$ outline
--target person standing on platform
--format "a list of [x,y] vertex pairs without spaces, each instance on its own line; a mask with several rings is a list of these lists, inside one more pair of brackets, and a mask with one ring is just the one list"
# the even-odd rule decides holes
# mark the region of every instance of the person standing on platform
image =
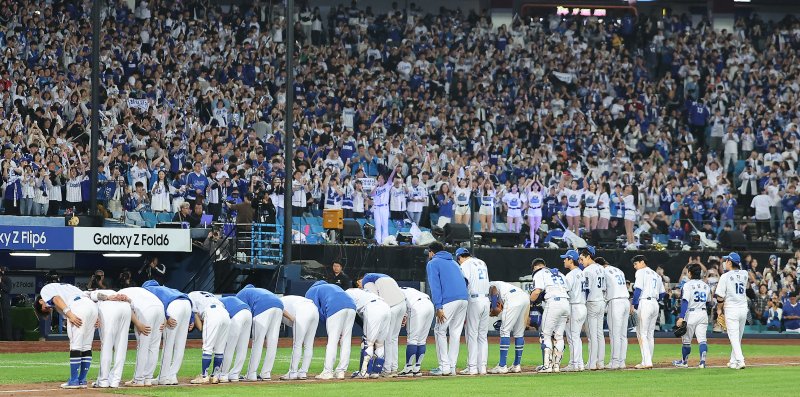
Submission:
[[[383,175],[378,175],[376,184],[370,195],[373,201],[372,209],[373,211],[373,220],[375,228],[375,238],[378,244],[382,244],[384,239],[388,237],[389,225],[389,208],[391,184],[387,184]],[[396,168],[390,175],[388,180],[393,180],[396,170]]]
[[468,359],[466,368],[459,374],[466,375],[487,374],[488,348],[488,341],[487,336],[489,325],[489,314],[490,304],[489,297],[490,283],[487,266],[482,260],[471,256],[469,250],[465,248],[457,248],[456,253],[456,261],[460,264],[462,273],[467,283],[469,297],[467,309],[466,330],[465,335],[468,351]]
[[[428,255],[429,261],[426,267],[427,280],[431,293],[431,297],[435,310],[436,323],[434,329],[439,367],[429,373],[434,376],[443,376],[455,375],[457,361],[460,348],[460,338],[466,316],[468,295],[466,284],[458,265],[453,259],[452,254],[446,251],[440,242],[433,242],[428,249]],[[448,341],[448,330],[450,336]]]

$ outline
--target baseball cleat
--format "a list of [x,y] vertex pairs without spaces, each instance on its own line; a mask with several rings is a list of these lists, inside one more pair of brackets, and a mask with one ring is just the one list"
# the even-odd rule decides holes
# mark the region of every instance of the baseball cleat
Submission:
[[336,371],[335,374],[335,378],[339,380],[341,380],[345,379],[345,372],[343,371]]
[[387,371],[389,372],[385,372],[383,376],[390,378],[394,378],[398,377],[398,375],[397,371]]
[[297,378],[299,380],[307,380],[307,374],[305,373],[298,373]]
[[561,369],[562,372],[577,372],[577,368],[571,364],[568,365],[562,368]]
[[512,366],[509,370],[510,373],[520,373],[522,372],[521,365],[517,364],[519,365],[516,365]]
[[443,371],[439,368],[438,367],[429,371],[429,375],[434,376],[441,376],[443,375]]
[[700,362],[698,366],[698,368],[702,369],[706,367],[706,364],[704,362]]
[[499,365],[490,370],[489,372],[493,374],[505,374],[509,373],[509,368],[506,366],[499,366]]
[[638,364],[633,368],[638,369],[651,369],[653,368],[652,365],[648,366],[649,365],[639,364]]
[[422,377],[423,375],[423,373],[422,372],[418,370],[419,371],[414,371],[413,373],[413,377]]
[[734,362],[730,362],[727,364],[728,368],[734,369],[736,365],[736,363]]
[[198,375],[196,378],[190,381],[191,384],[207,384],[210,382],[210,378],[207,376]]
[[232,383],[237,383],[241,381],[242,381],[243,378],[239,376],[235,376],[237,377],[230,377],[229,376],[228,381]]
[[363,373],[359,371],[352,372],[351,379],[366,379],[370,378],[370,375]]
[[69,381],[67,382],[62,384],[59,386],[63,389],[80,389],[81,387],[80,383],[77,381]]
[[297,375],[293,373],[288,373],[283,375],[278,379],[283,380],[295,380],[297,379]]
[[536,372],[541,373],[553,373],[554,371],[552,366],[544,366],[544,365]]
[[381,377],[381,375],[377,373],[374,373],[367,376],[371,379],[377,379]]
[[228,383],[230,382],[228,376],[220,376],[218,379],[218,383]]
[[469,376],[476,375],[479,373],[476,371],[468,369],[470,368],[466,368],[461,371],[459,371],[459,375],[464,375]]
[[680,368],[687,368],[688,366],[688,365],[685,361],[681,360],[677,360],[673,361],[673,363],[674,366]]
[[315,376],[315,379],[322,380],[330,380],[334,378],[334,374],[332,372],[326,371]]
[[264,373],[266,374],[261,374],[258,376],[258,380],[261,381],[271,381],[271,373]]
[[145,379],[144,382],[144,386],[149,387],[153,386],[158,385],[158,384],[157,380],[153,379]]
[[741,369],[745,369],[746,367],[745,363],[743,362],[737,362],[733,368],[734,369],[740,370]]
[[211,384],[219,384],[220,382],[220,381],[219,377],[215,375],[216,376],[211,376],[210,381]]
[[404,369],[396,375],[399,377],[408,377],[413,376],[413,370],[410,368],[404,368]]

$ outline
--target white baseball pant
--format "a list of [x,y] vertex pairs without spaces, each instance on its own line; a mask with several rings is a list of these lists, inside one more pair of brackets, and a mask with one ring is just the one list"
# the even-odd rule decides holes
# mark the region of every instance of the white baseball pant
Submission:
[[566,327],[567,340],[570,350],[570,359],[569,364],[576,368],[584,368],[581,334],[581,331],[586,320],[587,314],[586,305],[582,303],[570,305],[570,313],[569,320]]
[[592,369],[600,369],[604,368],[605,349],[605,340],[603,330],[603,321],[605,305],[605,301],[592,301],[586,303],[587,311],[587,318],[586,322],[587,332],[587,338],[589,349],[589,361],[585,368]]
[[190,319],[192,315],[191,302],[186,299],[176,299],[167,306],[166,315],[170,318],[175,320],[178,324],[173,328],[165,327],[163,334],[164,341],[161,368],[159,376],[159,382],[166,381],[177,380],[177,376],[183,361],[188,330]]
[[[530,302],[526,294],[511,295],[515,298],[519,297],[518,300],[506,302],[504,302],[503,310],[500,315],[502,323],[499,333],[499,337],[523,337],[528,319],[527,316]],[[543,317],[543,322],[546,320]]]
[[347,371],[350,358],[352,331],[354,321],[356,315],[356,311],[352,309],[342,309],[326,319],[326,326],[328,337],[323,372],[334,372],[334,363],[336,359],[337,349],[341,343],[341,350],[339,353],[339,362],[336,371]]
[[375,238],[378,244],[382,244],[384,239],[388,238],[389,230],[389,217],[390,213],[389,209],[388,205],[377,205],[373,207],[373,211],[375,227]]
[[98,387],[119,387],[126,358],[128,342],[128,334],[131,318],[131,308],[130,303],[114,301],[102,301],[97,304],[100,321],[101,361],[97,381]]
[[206,355],[220,355],[224,354],[230,322],[229,314],[223,305],[212,305],[205,310],[202,316],[203,321],[202,338],[202,353]]
[[69,342],[70,350],[87,351],[92,349],[92,343],[94,336],[95,326],[98,316],[98,308],[96,303],[85,297],[83,297],[71,302],[67,302],[69,308],[76,316],[82,320],[82,325],[79,327],[73,325],[67,320],[67,331]]
[[258,375],[262,378],[269,378],[274,364],[283,312],[281,308],[274,307],[267,310],[253,317],[252,346],[250,359],[247,372],[247,380],[256,380],[259,366],[262,361],[262,352],[266,344],[266,350],[264,355],[260,373]]
[[398,370],[399,352],[399,335],[402,328],[402,322],[407,310],[406,303],[404,299],[402,302],[390,307],[388,337],[385,343],[385,372],[392,372]]
[[691,344],[692,337],[695,337],[698,343],[699,344],[707,342],[708,316],[705,310],[695,310],[687,312],[685,320],[687,324],[687,330],[682,339],[682,343],[686,345]]
[[[547,301],[543,312],[541,332],[542,340],[544,345],[545,353],[544,365],[547,366],[551,365],[560,366],[560,362],[564,348],[564,334],[570,312],[570,305],[567,298],[555,298]],[[555,360],[551,363],[551,356]]]
[[627,335],[628,321],[630,313],[630,302],[625,298],[611,299],[607,305],[607,319],[609,331],[609,342],[611,345],[611,359],[608,366],[615,367],[620,367],[624,366],[626,361],[628,340]]
[[151,328],[150,335],[144,335],[136,332],[137,346],[137,350],[136,361],[133,380],[137,383],[142,383],[148,380],[152,380],[158,361],[159,349],[163,332],[160,328],[165,321],[165,316],[163,306],[152,306],[136,309],[136,315],[140,322]]
[[641,365],[652,368],[653,364],[652,360],[654,349],[654,333],[657,319],[659,312],[659,303],[654,299],[640,300],[637,312],[638,318],[637,335],[640,346],[642,358]]
[[[456,300],[443,305],[442,309],[444,312],[445,318],[444,322],[436,322],[434,329],[438,361],[440,370],[444,373],[454,372],[456,367],[460,346],[460,341],[461,333],[463,329],[467,310],[467,300]],[[448,330],[450,338],[448,342]]]
[[241,310],[231,318],[226,341],[222,366],[220,372],[220,376],[238,380],[245,362],[252,326],[252,314],[250,310]]
[[[315,336],[319,321],[319,313],[316,305],[311,302],[304,301],[297,303],[295,321],[292,326],[293,336],[293,346],[290,364],[289,375],[307,375],[308,369],[311,363],[313,356],[313,345]],[[301,356],[302,354],[302,366],[300,368]]]
[[408,306],[408,318],[406,323],[407,335],[407,345],[425,345],[427,342],[427,338],[430,330],[434,315],[434,307],[430,299],[424,298],[415,302],[411,302]]
[[746,323],[747,312],[747,308],[732,308],[724,307],[725,319],[727,329],[727,333],[732,347],[731,358],[731,362],[745,363],[741,345],[741,343],[743,336]]
[[391,310],[386,311],[387,305],[382,300],[366,304],[363,311],[364,350],[366,357],[361,369],[362,373],[367,373],[367,363],[373,355],[379,358],[384,358],[384,363],[387,354],[386,345],[387,341],[391,338],[391,326],[393,320]]
[[487,335],[489,327],[490,309],[490,301],[486,296],[468,300],[465,335],[468,351],[467,369],[471,372],[475,371],[480,372],[486,370],[488,358],[488,340]]

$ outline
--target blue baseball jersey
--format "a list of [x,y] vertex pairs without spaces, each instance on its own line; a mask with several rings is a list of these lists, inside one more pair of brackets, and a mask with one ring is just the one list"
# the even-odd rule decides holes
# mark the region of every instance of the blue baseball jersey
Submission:
[[156,280],[148,280],[141,286],[158,297],[166,309],[173,301],[180,299],[185,299],[191,302],[187,294],[181,292],[175,289],[163,286],[161,286]]
[[252,284],[248,284],[235,296],[248,305],[254,317],[270,309],[275,308],[283,309],[283,302],[272,292],[262,288],[255,288]]
[[436,310],[440,309],[446,304],[458,300],[468,300],[468,295],[466,282],[458,264],[453,259],[452,254],[444,251],[440,251],[429,261],[426,267],[427,279],[429,287],[431,291],[431,299],[434,304]]
[[340,287],[334,284],[330,284],[321,280],[313,284],[311,288],[306,293],[305,297],[313,302],[318,307],[320,315],[320,320],[325,319],[333,315],[342,310],[349,309],[356,310],[356,305],[352,298]]
[[232,318],[241,311],[246,310],[250,310],[249,306],[245,302],[234,296],[229,296],[220,298],[220,300],[223,304],[228,312],[230,317]]
[[365,274],[362,280],[362,284],[373,283],[378,279],[387,277],[391,278],[391,277],[385,274],[377,273],[368,273],[366,274]]

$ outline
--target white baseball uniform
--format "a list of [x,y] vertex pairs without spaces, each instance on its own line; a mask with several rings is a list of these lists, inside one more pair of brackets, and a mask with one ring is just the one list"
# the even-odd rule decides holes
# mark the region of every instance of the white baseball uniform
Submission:
[[252,322],[252,313],[248,305],[235,297],[231,296],[220,299],[228,311],[230,321],[223,359],[222,366],[220,370],[220,378],[235,382],[238,381],[246,359],[249,342],[251,336]]
[[407,311],[405,297],[396,281],[387,275],[368,282],[368,274],[364,279],[363,289],[367,291],[374,293],[383,299],[390,307],[389,337],[385,343],[385,364],[384,368],[385,372],[394,372],[398,370],[399,364],[399,336],[402,326],[402,321]]
[[385,346],[390,336],[390,326],[392,322],[390,306],[379,296],[368,291],[355,288],[351,288],[345,291],[353,300],[356,305],[356,312],[363,320],[363,337],[361,373],[366,374],[369,361],[374,357],[380,359],[385,358],[386,354]]
[[611,358],[608,366],[613,369],[618,369],[625,368],[628,340],[627,333],[630,311],[629,293],[626,286],[625,274],[618,268],[609,265],[604,268],[606,283],[605,299],[607,303],[607,320],[609,332],[609,342],[611,345]]
[[637,313],[638,317],[637,336],[639,341],[642,358],[641,365],[645,367],[653,367],[654,337],[655,327],[659,312],[659,301],[661,294],[665,292],[663,280],[655,271],[647,267],[636,270],[634,288],[641,291],[639,295]]
[[567,339],[570,350],[570,359],[569,364],[574,368],[579,370],[584,368],[582,348],[581,331],[586,320],[587,313],[586,304],[586,293],[588,290],[588,283],[582,271],[579,267],[574,267],[565,277],[565,281],[569,296],[570,308],[570,314],[566,329]]
[[96,304],[87,297],[84,292],[72,285],[64,283],[51,283],[42,287],[39,294],[49,307],[55,308],[53,301],[56,296],[61,298],[67,306],[82,322],[80,327],[74,325],[67,321],[67,333],[70,343],[70,350],[83,351],[90,351],[92,347],[92,342],[94,335],[95,326],[98,316],[98,309]]
[[192,307],[191,302],[187,299],[175,299],[166,307],[165,316],[166,320],[173,319],[178,323],[173,329],[166,325],[163,335],[163,349],[161,367],[158,379],[160,384],[172,384],[177,383],[177,376],[183,361],[188,330],[192,315]]
[[152,381],[158,360],[159,349],[162,336],[161,326],[165,321],[165,315],[163,305],[156,295],[141,287],[131,287],[120,290],[118,293],[128,297],[134,313],[139,321],[150,328],[150,334],[146,335],[136,332],[137,346],[136,364],[132,381],[138,384],[144,384]]
[[749,284],[749,277],[746,271],[737,269],[729,271],[721,275],[714,295],[724,299],[724,312],[728,336],[732,347],[731,362],[744,365],[744,358],[741,346],[742,339],[746,323],[747,309],[747,301],[746,290]]
[[127,302],[104,300],[118,293],[112,290],[96,290],[88,293],[91,300],[97,303],[100,322],[101,362],[96,383],[97,387],[119,387],[126,358],[128,343],[128,335],[131,319],[131,304]]
[[[687,308],[684,319],[687,325],[687,330],[682,339],[683,345],[690,345],[693,335],[697,340],[698,344],[706,343],[706,338],[708,323],[707,305],[711,298],[711,293],[709,285],[701,280],[689,280],[682,286],[681,293],[682,300],[687,300]],[[705,357],[700,357],[703,362]]]
[[490,283],[487,266],[484,261],[474,257],[470,257],[461,264],[461,270],[466,280],[469,297],[467,308],[467,316],[465,333],[468,351],[467,369],[471,373],[481,373],[486,372],[488,357],[488,340],[487,335],[489,327],[490,309],[489,293]]
[[605,306],[605,298],[606,282],[605,273],[602,267],[595,263],[593,263],[583,269],[583,273],[588,284],[588,294],[586,299],[587,315],[586,325],[587,329],[587,338],[589,349],[589,360],[586,366],[587,369],[604,369],[605,347],[605,339],[603,329],[603,321]]
[[501,328],[499,332],[501,337],[524,337],[524,333],[528,319],[527,315],[530,304],[530,297],[524,290],[509,283],[501,281],[494,281],[489,284],[497,288],[500,298],[503,302],[503,310],[500,315],[502,322]]
[[[227,335],[230,324],[230,317],[222,302],[213,294],[205,291],[193,291],[188,294],[192,304],[192,311],[201,317],[203,323],[202,334],[202,355],[208,357],[212,356],[223,357],[227,340]],[[220,368],[214,368],[209,375],[219,375]]]
[[[284,305],[284,311],[288,312],[294,319],[293,323],[284,317],[283,322],[284,324],[292,327],[293,337],[293,346],[289,372],[288,372],[290,379],[306,376],[313,357],[313,344],[319,321],[319,311],[313,301],[301,296],[284,296],[280,298]],[[301,359],[302,354],[302,366],[300,366]]]
[[[420,291],[413,288],[403,287],[401,289],[406,298],[407,316],[406,326],[408,346],[425,346],[427,341],[434,315],[434,307],[428,295]],[[419,357],[415,357],[415,363],[411,369],[414,372],[419,372],[424,354],[423,352]]]
[[541,338],[544,345],[544,367],[548,368],[559,369],[564,347],[564,333],[570,312],[570,306],[567,285],[562,274],[556,269],[544,268],[536,272],[533,278],[533,290],[539,290],[544,294],[544,311],[541,323]]

